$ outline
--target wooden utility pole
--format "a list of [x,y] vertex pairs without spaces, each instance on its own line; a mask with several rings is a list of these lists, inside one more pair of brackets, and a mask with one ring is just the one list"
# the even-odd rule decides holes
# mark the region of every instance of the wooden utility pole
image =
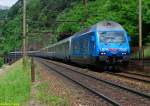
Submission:
[[23,64],[26,68],[26,60],[27,56],[26,45],[26,0],[23,0]]
[[31,78],[32,82],[35,82],[35,67],[34,62],[34,58],[32,56],[31,61]]
[[[87,3],[88,1],[87,0],[83,0],[84,5],[84,9],[85,17],[86,18],[88,14],[88,8]],[[84,22],[86,20],[85,18]]]
[[81,23],[82,29],[84,28],[84,23],[86,20],[88,14],[87,5],[87,0],[83,0],[84,8],[84,17],[80,23]]
[[143,50],[142,45],[142,0],[139,0],[139,58],[142,59],[143,59],[143,51],[142,48]]
[[87,0],[83,0],[85,7],[85,12],[87,15]]

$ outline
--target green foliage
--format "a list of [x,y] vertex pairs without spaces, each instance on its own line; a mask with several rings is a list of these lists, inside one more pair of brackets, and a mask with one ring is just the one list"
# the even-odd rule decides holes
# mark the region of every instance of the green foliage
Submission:
[[2,33],[4,38],[3,41],[3,46],[4,54],[6,54],[15,49],[15,48],[19,48],[21,44],[22,40],[22,36],[21,38],[22,34],[21,36],[22,29],[21,24],[22,26],[21,21],[21,17],[17,16],[12,20],[11,20],[5,25],[3,29],[3,33]]
[[149,0],[144,0],[143,3],[143,8],[142,6],[143,10],[143,18],[145,22],[145,23],[150,24],[150,4]]
[[[59,14],[57,18],[57,20],[75,20],[80,21],[85,20],[85,21],[81,26],[81,23],[62,23],[57,27],[57,31],[60,32],[66,32],[71,31],[76,32],[82,30],[82,28],[85,28],[90,26],[100,21],[106,20],[110,20],[115,21],[119,23],[124,26],[124,28],[128,31],[131,36],[137,38],[138,36],[138,4],[137,0],[96,0],[94,1],[88,2],[87,11],[88,12],[86,15],[86,12],[82,3],[73,5],[73,8],[66,11],[65,10],[63,14]],[[150,2],[147,0],[143,0],[143,38],[147,39],[148,35],[150,31],[149,30],[145,30],[150,28]],[[146,43],[145,39],[143,43]],[[137,45],[137,42],[133,42],[134,44],[136,43]]]
[[0,19],[5,19],[7,16],[8,10],[0,10]]

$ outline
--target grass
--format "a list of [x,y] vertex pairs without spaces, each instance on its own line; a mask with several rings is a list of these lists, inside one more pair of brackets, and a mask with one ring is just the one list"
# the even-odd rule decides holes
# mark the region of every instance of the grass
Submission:
[[150,46],[146,48],[144,50],[144,57],[150,57]]
[[30,65],[28,62],[28,68],[27,68],[28,70],[27,71],[23,71],[22,64],[22,60],[20,60],[14,64],[6,69],[7,70],[3,70],[6,71],[1,75],[0,76],[0,106],[6,105],[7,106],[22,106],[25,102],[29,100],[30,96],[30,84],[31,86],[30,79]]

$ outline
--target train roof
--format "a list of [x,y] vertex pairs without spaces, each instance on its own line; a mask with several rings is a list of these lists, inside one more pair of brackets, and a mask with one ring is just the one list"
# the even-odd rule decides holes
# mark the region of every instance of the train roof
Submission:
[[124,31],[124,29],[119,23],[111,21],[102,21],[100,22],[99,22],[96,24],[88,28],[87,28],[84,30],[80,32],[75,33],[74,36],[76,36],[91,32],[98,31],[107,31],[116,30],[120,30]]
[[99,30],[97,31],[101,30],[99,31],[103,30],[101,31],[114,30],[124,30],[124,28],[118,23],[111,21],[104,21],[100,22],[96,24],[91,27],[91,30]]
[[[23,54],[23,52],[21,51],[17,51],[13,52],[8,53],[10,54]],[[27,53],[36,53],[38,51],[27,51]]]
[[41,51],[47,49],[51,47],[56,46],[60,44],[64,43],[68,41],[70,41],[71,37],[69,37],[67,38],[62,40],[54,44],[52,44],[46,47],[39,50],[37,51]]

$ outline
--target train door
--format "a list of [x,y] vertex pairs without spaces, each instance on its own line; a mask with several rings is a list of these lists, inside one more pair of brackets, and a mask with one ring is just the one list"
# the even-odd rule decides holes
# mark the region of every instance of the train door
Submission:
[[94,33],[93,31],[91,34],[90,32],[90,46],[89,44],[90,47],[89,48],[90,56],[93,57],[95,52],[96,45]]
[[95,57],[96,53],[96,36],[94,34],[96,33],[92,32],[90,38],[90,46],[89,44],[90,48],[89,46],[90,58],[90,62],[92,63],[89,63],[94,65],[96,60],[96,55]]
[[88,57],[89,55],[89,38],[90,37],[86,36],[82,39],[81,48],[81,52],[82,56],[83,56],[86,57],[84,56]]
[[69,51],[69,42],[65,42],[64,45],[64,51],[65,55],[64,53],[64,59],[67,60],[68,59]]

